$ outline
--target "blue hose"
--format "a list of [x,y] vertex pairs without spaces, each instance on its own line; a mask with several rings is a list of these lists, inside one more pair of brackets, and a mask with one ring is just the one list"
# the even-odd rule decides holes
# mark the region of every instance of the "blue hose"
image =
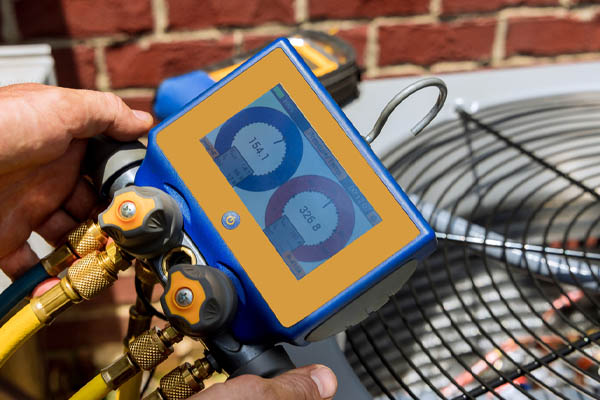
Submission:
[[31,293],[36,286],[43,281],[51,277],[44,268],[39,262],[31,268],[22,276],[13,282],[10,286],[0,293],[0,319],[4,318],[20,301],[22,299]]

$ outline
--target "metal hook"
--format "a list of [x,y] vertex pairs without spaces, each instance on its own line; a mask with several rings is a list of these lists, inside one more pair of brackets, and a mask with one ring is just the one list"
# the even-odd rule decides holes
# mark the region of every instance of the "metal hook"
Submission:
[[411,130],[412,134],[416,136],[435,118],[444,105],[447,95],[447,88],[444,82],[438,78],[427,78],[418,81],[405,88],[394,97],[384,108],[369,134],[364,137],[365,141],[370,144],[379,136],[383,127],[394,109],[406,99],[418,91],[427,87],[436,87],[439,91],[439,95],[436,102],[424,118],[417,123]]

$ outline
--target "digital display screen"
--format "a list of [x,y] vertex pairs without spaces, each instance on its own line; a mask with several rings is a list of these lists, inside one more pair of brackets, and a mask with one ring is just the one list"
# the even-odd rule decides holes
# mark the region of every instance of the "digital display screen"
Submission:
[[200,140],[205,148],[296,278],[300,279],[339,252],[380,222],[381,218],[318,135],[288,94],[279,83]]

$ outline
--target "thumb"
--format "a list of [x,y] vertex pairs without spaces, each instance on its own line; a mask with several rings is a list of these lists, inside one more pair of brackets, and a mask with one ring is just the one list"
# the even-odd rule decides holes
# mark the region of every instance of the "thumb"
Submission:
[[252,375],[244,375],[227,381],[221,384],[217,384],[194,396],[190,400],[275,400],[283,399],[294,400],[312,400],[331,399],[335,394],[337,387],[337,380],[333,372],[328,367],[321,365],[312,365],[293,370],[271,379],[266,379]]

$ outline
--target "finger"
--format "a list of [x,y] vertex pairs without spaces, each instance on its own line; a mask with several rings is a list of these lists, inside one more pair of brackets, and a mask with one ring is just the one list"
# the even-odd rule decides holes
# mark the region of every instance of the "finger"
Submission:
[[49,243],[55,246],[61,243],[62,239],[72,230],[78,226],[78,222],[74,219],[62,209],[58,209],[47,219],[39,226],[33,229]]
[[143,111],[130,109],[121,98],[112,93],[86,90],[69,90],[69,101],[72,105],[77,104],[76,108],[72,111],[71,134],[76,138],[89,138],[101,133],[119,140],[126,141],[134,140],[150,129],[153,123],[153,117],[148,113]]
[[191,398],[191,400],[219,400],[223,399],[234,400],[276,400],[280,399],[299,400],[314,400],[329,399],[333,397],[337,388],[337,379],[330,369],[321,365],[312,365],[288,372],[272,379],[266,379],[251,375],[245,375],[229,380],[224,383],[215,385]]
[[75,219],[79,222],[82,222],[88,218],[97,206],[98,201],[98,197],[88,181],[81,177],[80,177],[71,195],[63,205],[63,209]]
[[0,259],[0,268],[6,275],[10,277],[13,281],[24,273],[25,273],[27,269],[34,265],[39,261],[39,257],[35,254],[27,242],[25,242],[21,247],[7,256]]
[[53,287],[60,283],[60,279],[55,277],[53,277],[43,281],[34,288],[31,294],[31,297],[38,297],[40,296],[49,290]]
[[87,138],[100,134],[105,134],[118,140],[131,141],[146,133],[153,124],[152,116],[145,112],[132,110],[117,96],[111,93],[60,88],[34,84],[25,84],[0,88],[0,133],[0,143],[2,150],[0,157],[0,173],[8,172],[16,168],[22,168],[51,161],[63,154],[74,138]]

